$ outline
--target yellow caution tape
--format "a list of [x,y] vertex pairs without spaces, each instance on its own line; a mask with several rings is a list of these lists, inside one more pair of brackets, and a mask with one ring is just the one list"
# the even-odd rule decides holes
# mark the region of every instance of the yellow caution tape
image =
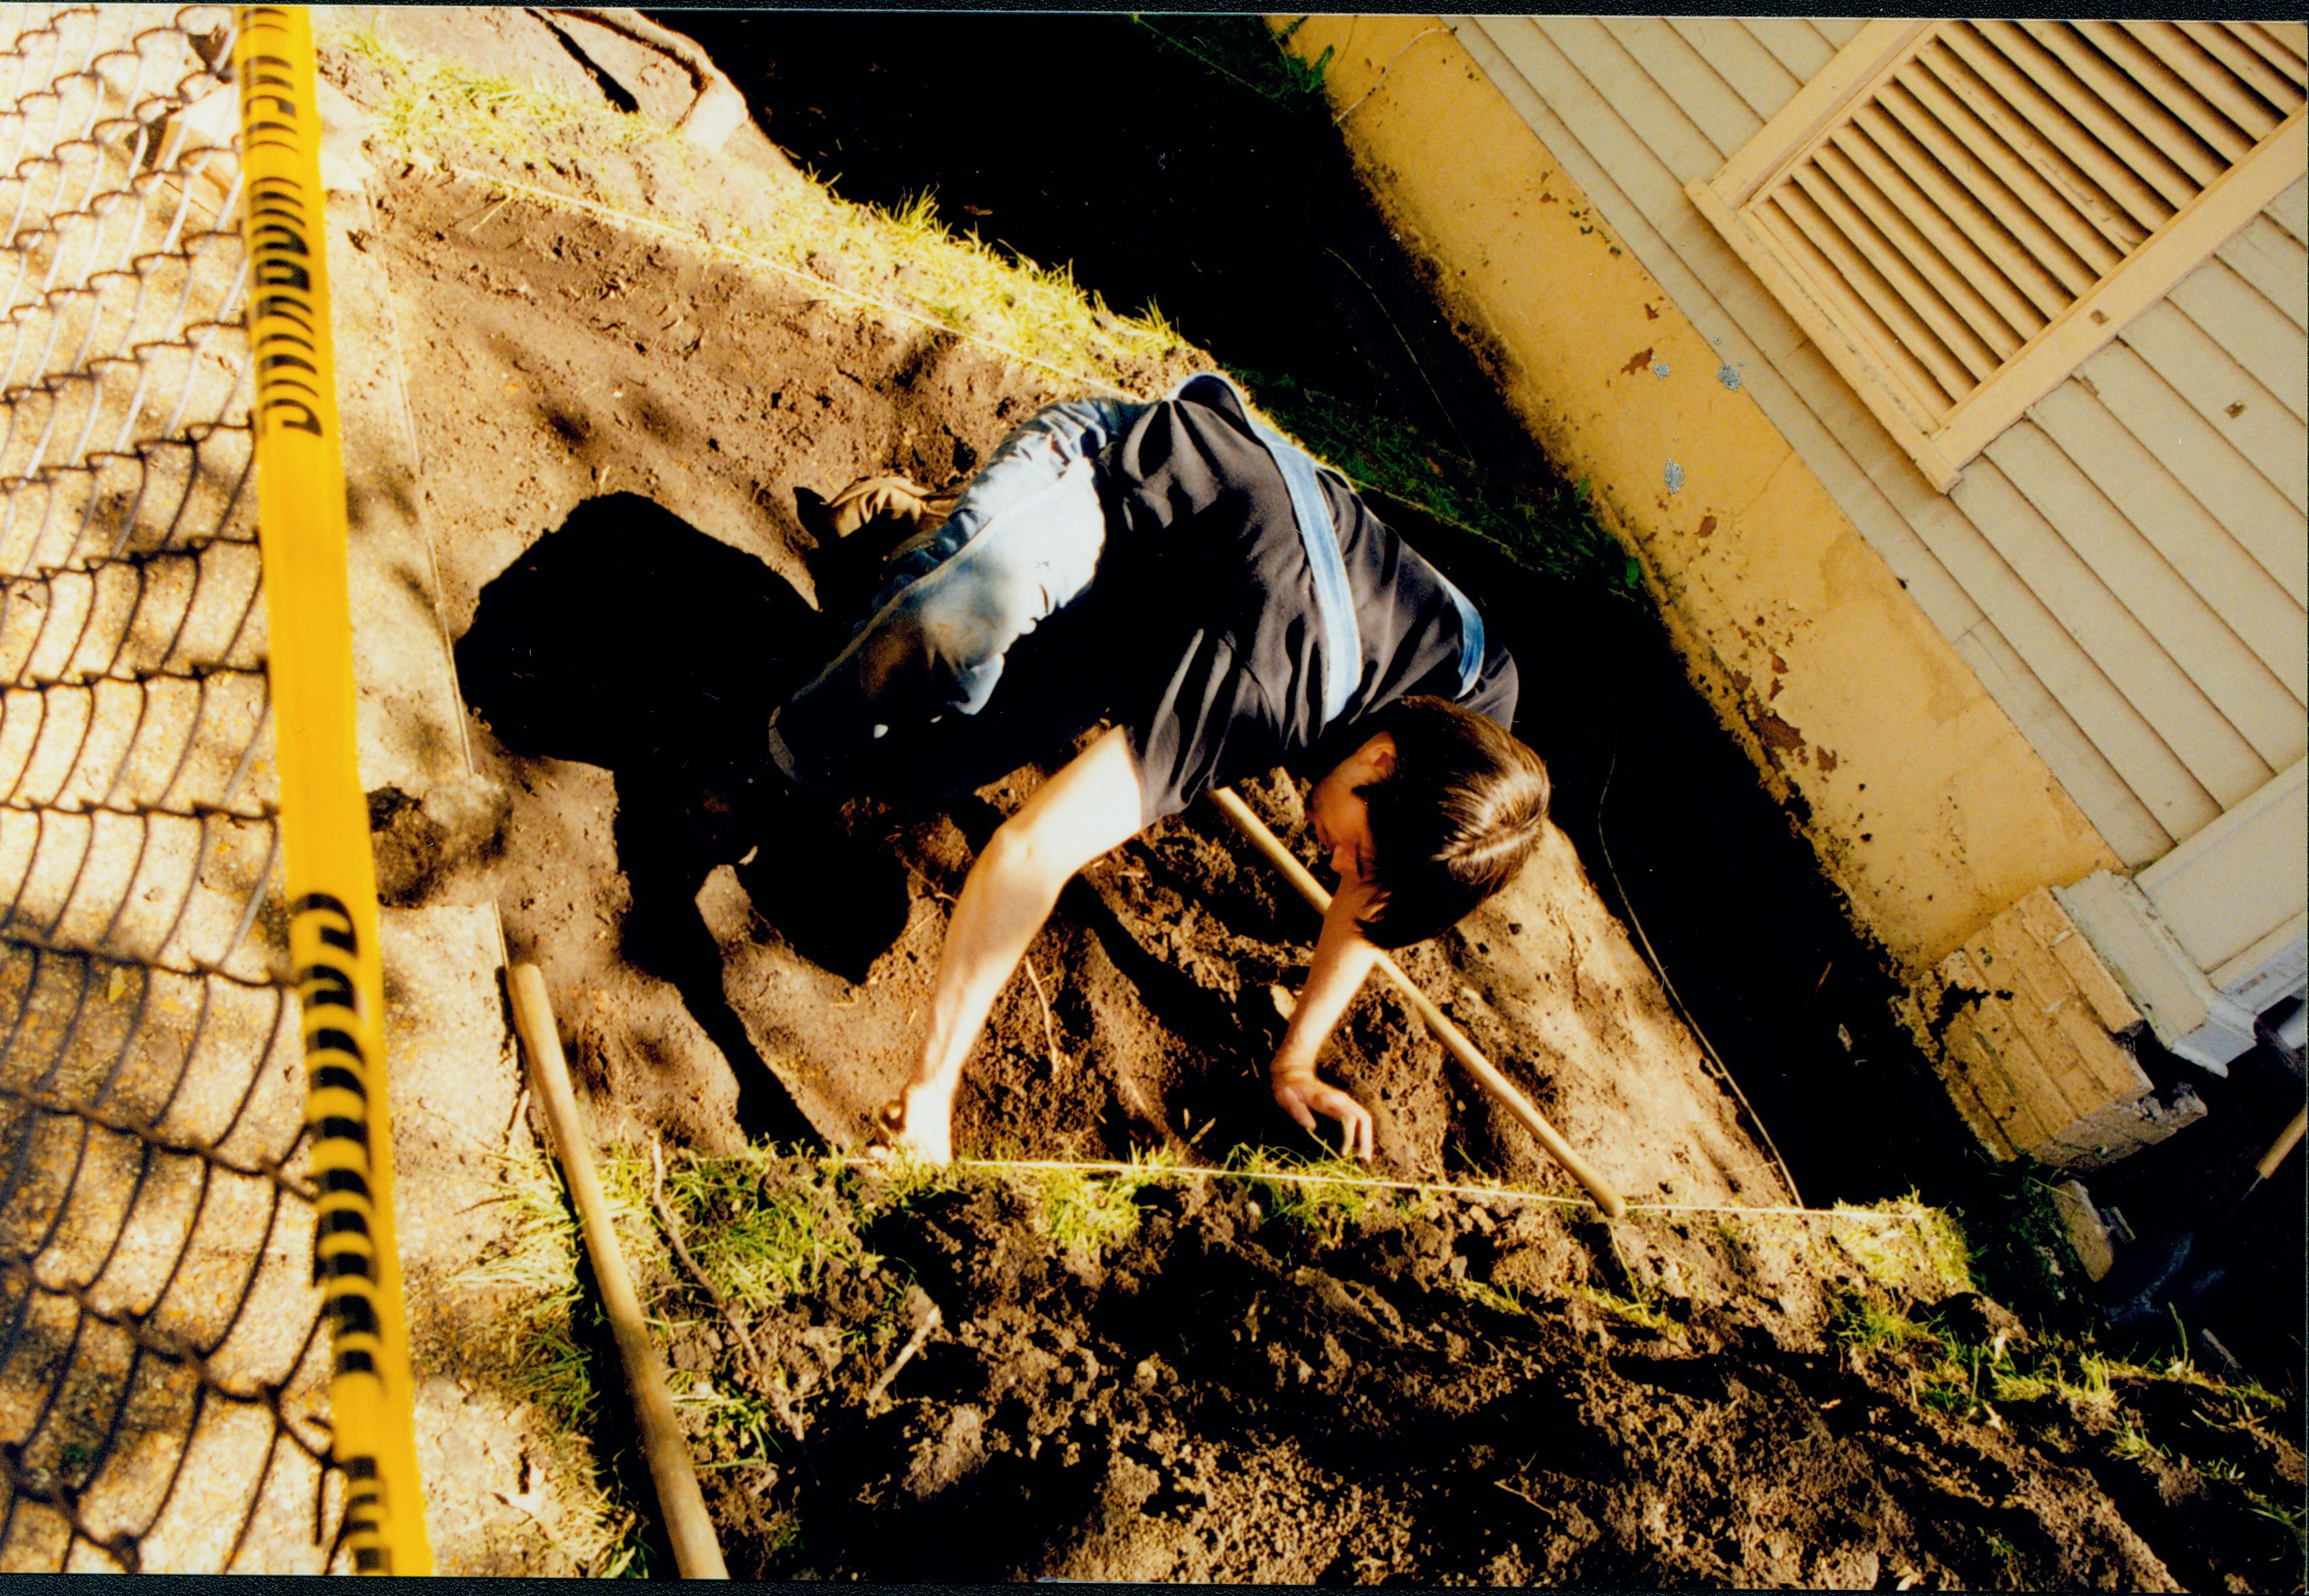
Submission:
[[392,1214],[392,1173],[374,863],[356,750],[343,471],[333,360],[314,50],[306,7],[241,6],[233,60],[241,99],[245,234],[251,264],[249,326],[256,379],[254,422],[285,872],[290,906],[290,948],[301,1002],[314,1175],[319,1190],[315,1261],[331,1329],[333,1456],[349,1478],[344,1538],[358,1572],[409,1574],[432,1572],[413,1436],[413,1387]]

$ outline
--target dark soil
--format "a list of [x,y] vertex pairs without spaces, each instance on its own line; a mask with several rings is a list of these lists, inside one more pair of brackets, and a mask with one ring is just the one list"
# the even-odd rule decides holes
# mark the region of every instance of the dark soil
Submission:
[[[708,48],[753,101],[769,134],[852,200],[891,206],[930,191],[946,217],[1045,262],[1072,261],[1077,279],[1121,308],[1156,304],[1189,337],[1234,370],[1285,375],[1347,414],[1381,418],[1477,461],[1494,493],[1545,501],[1558,490],[1554,470],[1500,399],[1497,385],[1368,201],[1324,106],[1256,74],[1258,23],[1250,19],[916,15],[899,30],[858,13],[664,13]],[[1382,511],[1469,592],[1482,594],[1488,624],[1515,652],[1526,687],[1516,731],[1547,759],[1557,786],[1556,815],[1614,911],[1639,918],[1685,1009],[1722,1054],[1811,1201],[1874,1201],[1921,1186],[1937,1201],[1961,1197],[1984,1172],[1972,1141],[1889,1006],[1896,989],[1803,840],[1685,674],[1650,614],[1597,588],[1541,577],[1501,551],[1390,499]],[[1033,95],[957,111],[948,84],[1032,82]]]
[[[1649,1217],[1608,1233],[1573,1207],[1387,1206],[1302,1225],[1239,1184],[1147,1188],[1135,1235],[1103,1257],[1051,1237],[1048,1192],[984,1176],[953,1192],[812,1203],[884,1261],[829,1266],[804,1294],[750,1307],[763,1373],[681,1274],[661,1272],[645,1293],[667,1320],[732,1570],[747,1574],[1732,1583],[2169,1586],[2176,1574],[2269,1583],[2269,1532],[2212,1543],[2170,1505],[2201,1488],[2235,1526],[2235,1480],[2136,1488],[2115,1448],[2121,1407],[2049,1408],[2028,1427],[1922,1401],[1914,1351],[1847,1352],[1827,1339],[1835,1294],[1885,1295],[1803,1217]],[[1053,390],[939,331],[865,317],[791,281],[742,271],[653,232],[404,167],[379,177],[371,248],[389,265],[438,587],[472,722],[474,792],[373,794],[381,861],[400,902],[498,902],[512,957],[541,965],[598,1141],[731,1158],[757,1140],[853,1145],[910,1067],[947,913],[979,846],[1065,748],[946,810],[761,798],[762,720],[827,636],[794,494],[894,469],[945,486]],[[1672,757],[1703,718],[1652,631],[1406,518],[1406,529],[1499,615],[1532,683],[1518,729],[1556,765],[1564,828],[1504,894],[1405,964],[1610,1181],[1632,1198],[1737,1209],[1786,1204],[1769,1161],[1592,879],[1596,799],[1613,774],[1606,834],[1630,896],[1690,865],[1764,894],[1688,932],[1651,925],[1678,978],[1720,955],[1729,993],[1766,946],[1824,935],[1833,903],[1770,872],[1797,845],[1723,741]],[[1241,1149],[1315,1150],[1272,1106],[1260,1079],[1282,1025],[1267,988],[1303,967],[1316,922],[1214,815],[1198,809],[1116,852],[1072,886],[995,1011],[956,1106],[957,1149],[994,1158],[1221,1159]],[[1375,1110],[1380,1174],[1573,1189],[1522,1131],[1461,1079],[1399,1000],[1374,989],[1350,1012],[1325,1068]],[[1807,1197],[1899,1190],[1919,1178],[1903,1151],[1937,1135],[1889,1054],[1836,1048],[1842,1134],[1797,1143],[1834,1181]],[[639,216],[680,197],[648,150],[543,150],[521,175]],[[1742,996],[1785,1040],[1880,1034],[1857,1010],[1812,1010],[1816,945]],[[717,1450],[714,1392],[792,1415],[774,1449]],[[1244,785],[1245,798],[1310,857],[1299,787],[1280,776]],[[746,1211],[767,1210],[827,1176],[774,1163]],[[931,1305],[942,1326],[879,1392],[878,1383]],[[2300,1479],[2299,1453],[2279,1449],[2251,1478]],[[1784,1101],[1804,1102],[1820,1082],[1791,1065]],[[693,1215],[693,1244],[746,1216]],[[1941,1293],[1925,1281],[1893,1304],[1921,1309]],[[1714,1033],[1705,984],[1684,993]],[[357,100],[365,67],[335,64]]]
[[[1407,428],[1445,457],[1473,456],[1493,493],[1546,504],[1561,494],[1552,469],[1500,402],[1477,334],[1449,323],[1431,285],[1373,209],[1320,98],[1294,89],[1250,17],[916,15],[900,30],[858,13],[666,13],[709,47],[749,97],[770,136],[855,200],[889,205],[928,191],[947,216],[1042,261],[1065,261],[1117,307],[1158,306],[1189,335],[1235,370],[1284,375],[1344,413]],[[1587,585],[1546,579],[1501,550],[1390,498],[1381,510],[1471,593],[1519,661],[1527,688],[1517,732],[1546,756],[1558,792],[1555,812],[1606,905],[1645,935],[1682,1012],[1719,1052],[1811,1202],[1875,1201],[1910,1191],[1983,1217],[2008,1204],[2013,1182],[1988,1165],[1890,1007],[1900,987],[1797,831],[1689,679],[1651,616]],[[2186,1075],[2214,1111],[2207,1121],[2092,1184],[2161,1249],[2198,1230],[2232,1234],[2218,1250],[2201,1243],[2153,1305],[2159,1336],[2175,1292],[2191,1324],[2216,1330],[2197,1354],[2219,1367],[2226,1346],[2267,1384],[2297,1392],[2302,1365],[2300,1163],[2234,1227],[2228,1210],[2256,1158],[2301,1100],[2301,1065],[2264,1046],[2220,1081],[2166,1058],[2158,1080]],[[2073,1329],[2089,1322],[2089,1300],[2027,1253],[1996,1282]],[[979,103],[959,116],[947,84],[1033,82],[1033,97]]]
[[[1049,1236],[1053,1201],[1027,1176],[922,1195],[890,1210],[872,1175],[831,1204],[817,1170],[769,1167],[759,1187],[767,1200],[862,1226],[878,1264],[828,1273],[810,1300],[753,1316],[755,1344],[799,1370],[800,1430],[706,1473],[735,1574],[764,1577],[998,1580],[1038,1578],[1676,1587],[2263,1589],[2298,1580],[2298,1543],[2231,1480],[2202,1470],[2220,1459],[2300,1484],[2298,1448],[2248,1427],[2201,1388],[2136,1378],[2097,1403],[2052,1396],[1967,1414],[1917,1401],[1922,1349],[1851,1349],[1821,1334],[1823,1310],[1842,1294],[1924,1315],[1979,1342],[2025,1332],[1996,1305],[1918,1275],[1889,1288],[1787,1225],[1645,1222],[1613,1237],[1567,1210],[1441,1197],[1297,1212],[1291,1190],[1229,1180],[1143,1189],[1136,1233],[1104,1254]],[[678,1333],[676,1358],[729,1392],[748,1389],[728,1322],[711,1316]],[[918,1357],[886,1374],[932,1304],[939,1314]],[[2188,1451],[2197,1467],[2123,1440],[2129,1429]],[[665,1279],[666,1300],[696,1302],[684,1279]]]
[[[485,230],[457,226],[487,204],[456,186],[411,182],[386,194],[378,240],[407,292],[404,334],[446,604],[479,761],[509,795],[503,841],[424,877],[429,902],[497,897],[515,956],[540,963],[610,1133],[661,1127],[696,1147],[731,1151],[749,1138],[852,1143],[910,1068],[947,910],[979,846],[1066,747],[945,811],[758,797],[765,714],[829,635],[805,597],[811,549],[791,495],[895,466],[942,483],[1050,392],[940,334],[870,324],[581,216],[508,205]],[[1282,1023],[1267,988],[1302,967],[1316,921],[1213,813],[1169,821],[1084,874],[999,1002],[957,1105],[957,1146],[977,1151],[1116,1157],[1141,1146],[1221,1154],[1240,1141],[1306,1146],[1261,1083]],[[1769,1165],[1559,836],[1518,883],[1452,935],[1409,954],[1409,967],[1610,1177],[1631,1191],[1775,1201]],[[1374,989],[1342,1031],[1334,1069],[1377,1113],[1382,1162],[1423,1175],[1474,1164],[1525,1180],[1564,1179],[1482,1096],[1444,1074],[1443,1054],[1397,997]],[[661,359],[649,338],[678,299],[705,325],[685,359]],[[1287,837],[1304,830],[1298,789],[1279,778],[1245,789]],[[425,830],[382,793],[375,806],[391,861]]]

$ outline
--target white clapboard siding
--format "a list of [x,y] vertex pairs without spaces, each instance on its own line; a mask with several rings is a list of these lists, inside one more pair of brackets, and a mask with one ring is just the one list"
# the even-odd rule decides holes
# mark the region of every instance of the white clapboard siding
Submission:
[[1634,65],[1663,93],[1673,92],[1680,110],[1689,117],[1719,158],[1739,148],[1758,132],[1764,123],[1712,64],[1663,18],[1607,15],[1598,19]]
[[[1794,17],[1739,18],[1734,25],[1751,36],[1796,80],[1796,86],[1816,75],[1833,57],[1837,47],[1812,22]],[[1760,116],[1768,117],[1794,91],[1794,87],[1769,107],[1757,106]]]
[[[2054,527],[2048,516],[2076,515],[2079,506],[2046,488],[2033,468],[2043,463],[2015,453],[2017,428],[2005,435],[1957,491],[1960,503],[2016,572],[2144,718],[2201,788],[2224,808],[2247,795],[2273,772],[2162,647],[2140,617],[2130,612]],[[2023,473],[2017,482],[2006,463],[2014,462]],[[2033,499],[2021,483],[2039,493]]]
[[[1973,518],[1958,513],[1941,496],[1933,496],[1942,513],[1935,517],[1932,548],[1953,569],[1961,570],[1985,618],[1980,626],[1956,639],[1961,652],[1969,645],[2000,648],[2003,677],[1983,677],[1984,683],[2021,729],[2097,829],[2128,862],[2158,856],[2176,841],[2219,814],[2218,806],[2157,734],[2138,708],[2053,616],[2043,597],[2007,564]],[[2074,736],[2045,730],[2049,713],[2037,700],[2038,694],[2069,724]],[[2080,739],[2097,751],[2097,760],[2071,762],[2061,756]],[[2159,834],[2141,840],[2149,851],[2137,854],[2125,852],[2143,820]],[[2011,519],[2028,516],[2026,501],[2010,494]],[[1985,504],[1981,520],[1998,523],[1998,505]],[[2029,639],[2025,660],[2009,641],[2016,637]],[[2017,684],[2032,677],[2037,692]]]
[[[2023,421],[1993,444],[1989,455],[2117,604],[2137,621],[2179,674],[2196,686],[2227,727],[2253,751],[2255,761],[2237,767],[2253,785],[2290,762],[2301,745],[2302,707],[2278,674],[2256,655],[2110,500],[2095,470],[2100,456],[2088,449],[2076,459],[2033,421]],[[2222,790],[2208,779],[2204,784],[2218,795]]]
[[2203,327],[2169,300],[2144,313],[2122,334],[2122,341],[2136,351],[2300,513],[2309,513],[2309,429]]
[[[2114,851],[2131,865],[2162,854],[2297,757],[2303,738],[2309,432],[2304,427],[2305,184],[2296,182],[2198,268],[2170,299],[2142,314],[1977,461],[1953,494],[1936,493],[1847,383],[1691,203],[1683,186],[1714,173],[1864,26],[1864,19],[1483,17],[1449,19],[1464,45],[1596,206],[1599,218],[1714,343],[1743,386],[1980,677]],[[2235,141],[2185,92],[2165,97],[2194,122],[2167,141],[2186,151],[2134,150],[2139,166],[2177,195],[2205,166],[2204,136]],[[2007,41],[2049,82],[2108,71],[2055,30],[2030,23]],[[2123,36],[2094,23],[2083,34],[2142,72],[2148,54],[2200,66],[2175,30],[2128,23]],[[2030,305],[1950,300],[1957,317],[2023,325]],[[2171,203],[2149,185],[2126,197],[2150,218]],[[1952,324],[1950,347],[1971,334]]]
[[1985,624],[1955,639],[1954,646],[2032,744],[2044,751],[2048,763],[2063,768],[2097,770],[2099,775],[2091,790],[2110,795],[2092,821],[2127,869],[2138,868],[2169,853],[2174,839],[2123,784],[2110,763],[1993,626]]
[[2150,454],[2087,384],[2067,383],[2037,406],[2031,417],[2167,563],[2202,608],[2216,612],[2287,693],[2293,706],[2281,711],[2287,729],[2277,745],[2260,750],[2273,763],[2288,764],[2302,734],[2305,675],[2309,675],[2309,612]]
[[2218,252],[2218,258],[2280,310],[2292,324],[2296,344],[2305,325],[2309,325],[2309,249],[2265,214],[2258,217]]
[[2168,298],[2298,421],[2309,420],[2309,342],[2303,339],[2300,327],[2282,309],[2217,257],[2177,284]]
[[2264,211],[2266,217],[2287,233],[2297,242],[2309,242],[2309,178],[2294,185]]
[[2079,380],[2120,422],[2161,470],[2221,520],[2226,531],[2281,585],[2297,606],[2309,601],[2309,522],[2158,370],[2122,340],[2099,352],[2080,370]]
[[1734,147],[1746,138],[1830,57],[1821,48],[1811,65],[1797,73],[1755,34],[1734,19],[1717,16],[1684,16],[1666,19],[1668,24],[1723,80],[1748,110],[1749,132],[1739,134]]

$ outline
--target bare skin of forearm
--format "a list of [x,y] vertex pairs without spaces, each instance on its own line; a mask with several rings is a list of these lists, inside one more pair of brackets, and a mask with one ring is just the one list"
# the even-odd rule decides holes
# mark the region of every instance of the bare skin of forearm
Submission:
[[921,1052],[905,1093],[902,1143],[918,1156],[942,1164],[951,1157],[951,1108],[965,1063],[983,1028],[991,1007],[1072,874],[1138,830],[1140,801],[1135,759],[1121,732],[1109,730],[1043,785],[996,833],[973,865],[950,920]]
[[1371,1118],[1367,1109],[1348,1094],[1320,1080],[1315,1068],[1318,1054],[1376,964],[1379,950],[1362,936],[1356,923],[1370,900],[1358,886],[1344,883],[1326,914],[1310,970],[1281,1045],[1270,1065],[1270,1085],[1277,1102],[1305,1129],[1315,1131],[1318,1113],[1342,1122],[1343,1151],[1367,1158],[1371,1154]]
[[1067,877],[1051,881],[1042,871],[1031,876],[991,847],[973,864],[949,924],[925,1035],[910,1088],[916,1090],[935,1088],[950,1097],[967,1056],[982,1031],[992,1004],[1053,907]]

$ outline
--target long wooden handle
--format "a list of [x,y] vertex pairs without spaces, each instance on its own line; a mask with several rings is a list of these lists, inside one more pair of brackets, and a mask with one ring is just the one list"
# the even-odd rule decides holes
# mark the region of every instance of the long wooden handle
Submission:
[[[1392,958],[1382,952],[1377,963],[1446,1048],[1492,1097],[1534,1135],[1545,1150],[1582,1185],[1606,1217],[1616,1219],[1625,1214],[1625,1202],[1561,1136],[1523,1093],[1484,1057],[1470,1040],[1418,987]],[[1216,788],[1210,794],[1224,814],[1319,914],[1327,911],[1331,899],[1327,892],[1237,794],[1228,788]]]
[[610,1212],[592,1160],[587,1129],[575,1098],[541,973],[532,964],[513,965],[508,977],[515,1025],[529,1062],[532,1093],[545,1113],[575,1207],[626,1376],[646,1458],[679,1574],[685,1578],[729,1578],[672,1403],[670,1393],[611,1226]]
[[2296,1112],[2284,1130],[2255,1165],[2255,1180],[2266,1180],[2270,1176],[2290,1151],[2302,1141],[2305,1128],[2309,1128],[2309,1107]]

